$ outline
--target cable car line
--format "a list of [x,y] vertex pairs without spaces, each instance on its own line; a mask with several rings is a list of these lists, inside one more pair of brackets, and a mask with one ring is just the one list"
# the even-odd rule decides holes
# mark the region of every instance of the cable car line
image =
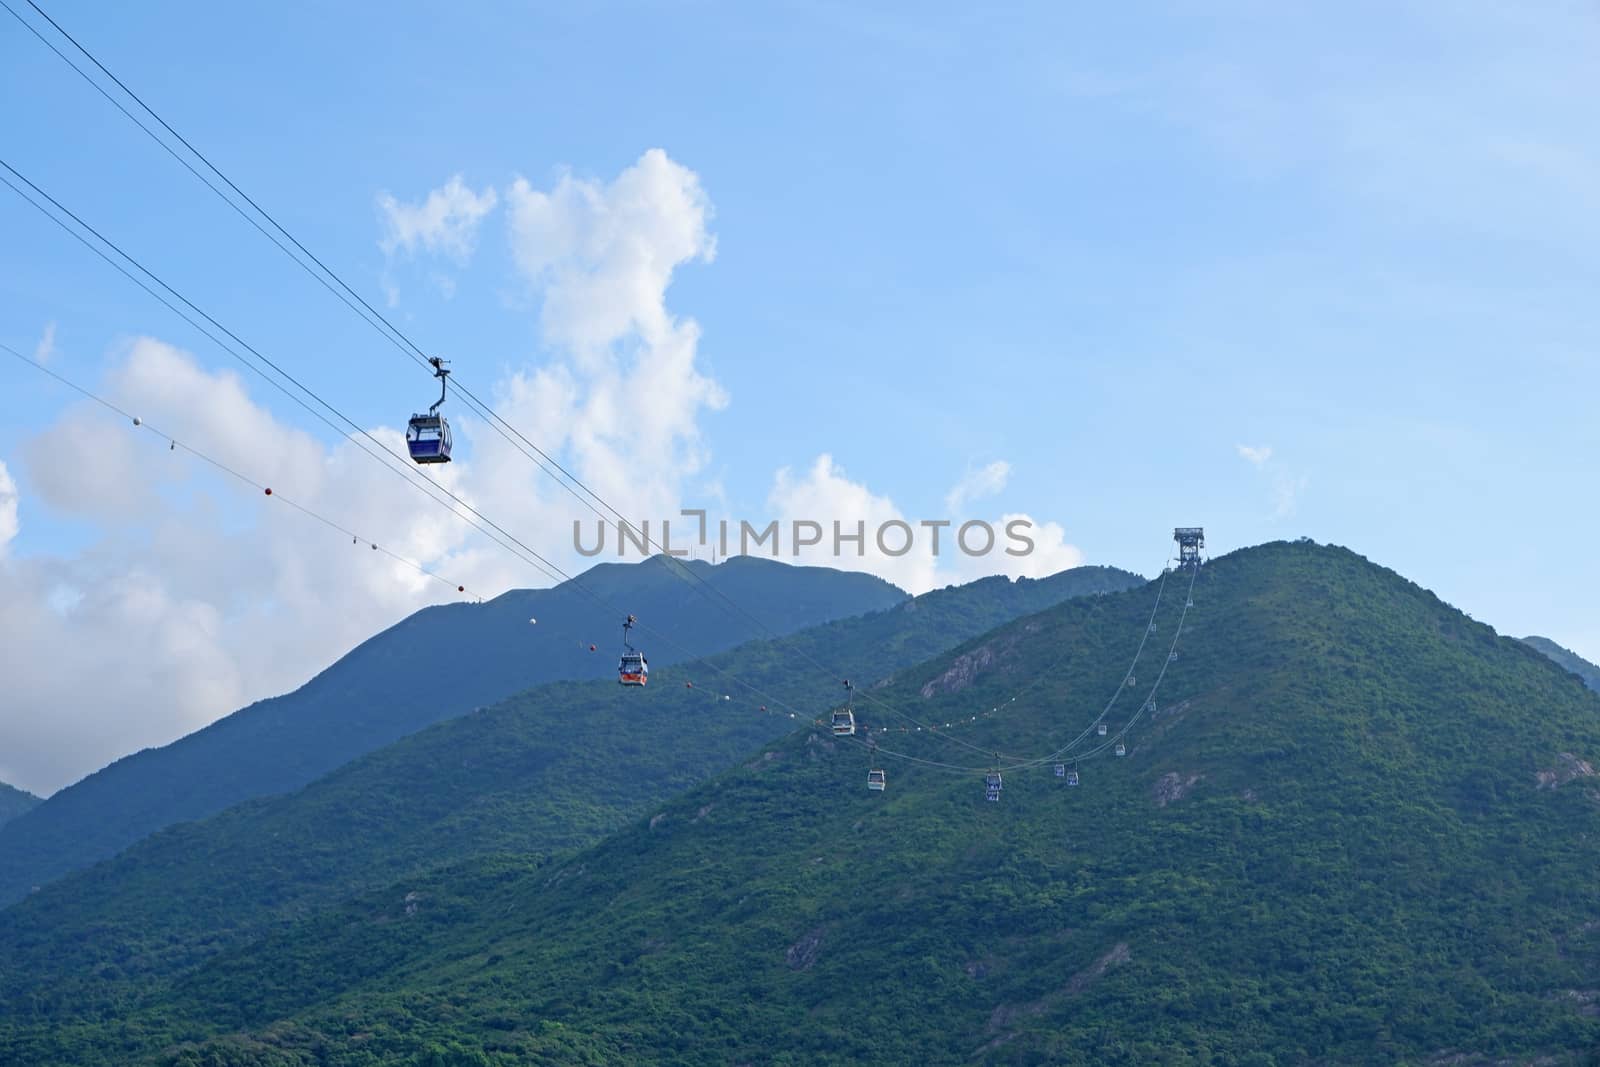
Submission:
[[[28,195],[2,173],[0,182],[86,247],[233,357],[318,419],[467,524],[489,536],[552,581],[561,581],[550,572],[561,573],[551,562],[510,534],[446,487],[424,476],[417,480],[412,464],[392,464],[396,457],[370,433],[188,299],[1,158],[0,166],[15,176],[177,300],[351,428],[344,430],[199,322],[66,223]],[[513,549],[446,503],[439,494],[451,499],[519,548]],[[358,436],[376,448],[376,452],[362,443]]]
[[[107,77],[142,109],[174,137],[215,175],[262,217],[264,218],[295,247],[327,276],[325,279],[310,267],[225,193],[202,174],[148,126],[141,121],[107,91],[85,71],[45,37],[4,0],[0,1],[14,17],[33,33],[34,36],[51,49],[59,58],[87,81],[104,97],[149,136],[159,144],[166,151],[181,163],[236,212],[276,245],[284,254],[289,255],[299,266],[370,324],[384,337],[401,349],[402,352],[424,365],[432,365],[435,372],[441,371],[437,357],[429,357],[399,329],[351,287],[334,271],[313,253],[269,213],[210,161],[210,160],[147,104],[33,0],[27,0],[31,8],[73,45],[83,55],[87,58]],[[633,530],[634,526],[612,506],[579,479],[559,464],[559,462],[541,449],[479,398],[472,391],[458,382],[458,392],[468,398],[468,405],[487,419],[488,423],[520,449],[523,453],[546,473],[557,480],[558,484],[562,484],[574,497],[585,503],[591,510],[594,510],[598,516],[599,511],[595,508],[595,504],[583,499],[576,490],[581,489],[586,495],[612,514],[619,524]],[[306,388],[279,367],[272,363],[204,313],[161,281],[125,253],[103,237],[3,161],[0,161],[0,165],[3,165],[80,224],[95,234],[95,236],[115,249],[121,255],[216,326],[260,358],[276,371],[292,382],[339,416],[340,418],[345,418],[342,414]],[[675,558],[662,547],[662,554],[668,561],[674,573],[684,576],[701,584],[725,603],[770,635],[776,636],[770,628],[733,601],[720,590],[708,583],[696,573],[680,564],[677,564]],[[557,566],[524,545],[506,531],[480,513],[443,486],[437,486],[437,483],[429,482],[442,491],[459,505],[466,508],[484,522],[487,523],[544,564],[563,576],[568,581],[577,584],[574,578],[567,576]],[[980,747],[966,743],[964,740],[939,731],[926,724],[921,723],[916,718],[869,693],[864,696],[878,705],[918,726],[919,731],[924,731],[976,751],[983,751]],[[835,674],[833,670],[802,650],[796,650],[802,658],[830,674]],[[436,450],[443,455],[437,459],[418,460],[418,462],[438,462],[448,459],[448,445],[446,444]],[[532,452],[559,471],[565,477],[565,482],[531,454],[528,449],[532,449]],[[387,455],[387,449],[382,449],[382,446],[365,431],[355,427]],[[328,282],[327,278],[331,278],[344,291],[343,295]],[[652,547],[657,547],[655,542],[646,535],[641,538]],[[1125,683],[1131,683],[1133,676],[1131,668]],[[453,514],[456,514],[471,525],[470,520],[466,520],[464,516],[459,516],[459,513],[451,509]],[[439,416],[439,429],[443,429],[443,419]],[[437,403],[430,411],[431,415],[438,407]],[[552,577],[547,571],[541,570],[547,577]],[[352,426],[356,425],[346,417],[345,422],[351,422]],[[486,534],[482,527],[475,527]],[[235,358],[241,358],[230,350],[230,353],[235,355]],[[353,298],[356,304],[353,304],[349,298]],[[191,325],[196,325],[197,329],[201,329],[195,324],[191,321]],[[80,241],[84,239],[76,234]],[[513,434],[517,440],[512,440]],[[142,287],[150,290],[141,283]],[[1106,712],[1102,712],[1102,719]],[[366,314],[361,313],[363,308]],[[435,498],[436,502],[443,503]],[[500,542],[504,548],[506,545]],[[1159,604],[1159,593],[1158,593],[1158,604]],[[98,253],[98,249],[93,249]],[[296,398],[296,400],[306,406]],[[1141,640],[1141,650],[1143,645]],[[1108,712],[1110,705],[1106,709]],[[36,203],[34,206],[39,207]],[[162,302],[167,303],[164,299]],[[158,294],[155,294],[160,299]]]
[[[26,1],[44,19],[145,112],[327,276],[320,275],[144,123],[5,2],[0,0],[18,21],[135,124],[283,252],[408,357],[438,373],[438,358],[431,357],[244,191],[33,0]],[[456,390],[466,398],[465,402],[530,460],[603,520],[596,503],[610,513],[619,525],[638,535],[648,547],[659,548],[673,574],[697,583],[774,640],[781,636],[698,574],[679,563],[671,553],[637,528],[622,514],[458,381]],[[448,462],[448,425],[430,409],[430,416],[413,416],[408,425],[408,442],[417,463]],[[983,751],[960,738],[941,733],[869,692],[864,698],[926,731],[974,751]],[[800,649],[795,654],[830,676],[838,678],[838,671]],[[412,435],[432,435],[419,457]]]
[[[969,776],[976,774],[995,775],[1008,770],[1024,770],[1054,764],[1070,756],[1077,761],[1089,759],[1125,742],[1129,731],[1141,719],[1145,709],[1154,701],[1182,632],[1188,608],[1193,604],[1192,593],[1199,568],[1192,573],[1179,620],[1166,658],[1138,711],[1107,741],[1086,751],[1073,752],[1098,726],[1127,688],[1127,679],[1131,678],[1151,629],[1159,601],[1144,629],[1140,644],[1123,682],[1102,711],[1077,737],[1060,748],[1044,756],[1007,763],[998,759],[991,763],[979,766],[966,766],[928,759],[877,745],[874,752],[933,769]],[[1163,568],[1162,587],[1170,571]],[[859,738],[849,738],[859,744],[868,744]],[[1073,769],[1071,776],[1076,777],[1077,772]]]
[[359,534],[276,490],[169,434],[163,432],[142,418],[131,413],[0,341],[0,349],[93,402],[131,422],[135,429],[145,430],[168,442],[171,451],[180,449],[225,474],[304,514],[357,543],[370,545],[372,549],[416,571],[420,574],[450,587],[456,592],[477,597],[464,586],[448,579],[418,562],[402,556]]
[[[442,507],[556,583],[568,583],[609,612],[617,609],[579,581],[510,533],[446,487],[424,476],[415,481],[412,473],[417,469],[409,464],[390,465],[384,459],[398,459],[365,430],[188,299],[1,158],[0,168],[4,168],[201,318],[284,377],[311,398],[354,429],[355,434],[343,430],[199,322],[33,198],[1,173],[0,181],[56,225],[245,366],[251,369],[295,402]],[[654,628],[643,627],[683,653],[688,662],[699,662],[798,718],[798,713],[785,702],[738,677],[733,676]],[[486,525],[488,530],[454,508],[437,494],[442,494]],[[378,448],[375,453],[355,437],[357,433]]]
[[[319,404],[352,427],[359,434],[378,448],[376,453],[366,447],[349,432],[344,431],[201,324],[112,258],[108,254],[28,195],[2,174],[0,180],[21,198],[166,307],[327,425],[357,445],[361,450],[381,462],[391,455],[385,447],[360,426],[200,308],[167,283],[4,160],[0,158],[0,165],[123,259],[215,328],[230,338]],[[410,484],[468,524],[540,571],[553,581],[567,581],[606,608],[610,606],[575,578],[535,551],[448,489],[429,479],[415,481],[407,475],[413,468],[403,465],[389,468],[402,476]],[[869,699],[917,726],[919,730],[986,754],[987,750],[924,723],[869,693]],[[683,652],[689,660],[705,663],[719,674],[726,675],[735,683],[781,707],[788,708],[787,704],[736,676],[729,675],[663,634],[649,629]],[[474,523],[437,496],[430,489],[443,494],[509,540],[508,544]],[[970,768],[881,749],[887,755],[908,759],[927,766],[969,772]],[[826,672],[828,667],[802,651],[800,656]],[[712,587],[719,597],[734,607],[739,607]],[[737,609],[764,628],[769,629],[741,609]],[[797,717],[795,711],[789,710],[790,717]],[[519,553],[512,543],[528,555]],[[704,580],[689,572],[698,581]],[[1022,765],[1031,761],[1011,764]]]
[[[431,357],[299,240],[146,103],[35,2],[28,0],[30,6],[114,83],[302,254],[298,255],[170,145],[18,13],[6,0],[0,0],[13,17],[142,131],[291,260],[400,351],[427,370],[435,357]],[[578,488],[611,513],[617,521],[637,533],[631,523],[546,452],[531,441],[459,380],[456,387],[472,408],[543,471],[602,519],[606,517],[588,500],[578,494]],[[310,260],[323,273],[314,270],[300,255]]]
[[[1164,567],[1158,585],[1157,594],[1149,619],[1141,634],[1140,640],[1127,670],[1112,696],[1100,713],[1074,740],[1045,760],[1019,759],[1000,763],[1003,769],[1034,766],[1042,762],[1049,762],[1078,744],[1102,722],[1116,702],[1126,693],[1148,639],[1150,628],[1160,608],[1168,572]],[[968,747],[988,752],[980,746],[970,744]],[[1057,660],[1057,665],[1064,657],[1064,653]]]
[[[1077,758],[1084,759],[1091,758],[1125,741],[1129,731],[1142,717],[1147,709],[1154,705],[1156,695],[1172,661],[1169,657],[1161,663],[1155,681],[1135,712],[1119,731],[1105,742],[1085,752],[1075,754]],[[1196,567],[1192,571],[1189,585],[1168,654],[1176,650],[1192,600],[1192,593],[1200,568]],[[1056,752],[1024,766],[1039,766],[1065,757],[1083,738],[1086,734]]]
[[[213,163],[186,138],[135,93],[33,0],[27,0],[30,6],[120,89],[242,199],[328,277],[319,276],[309,265],[269,232],[254,218],[178,153],[148,126],[142,122],[110,94],[84,70],[58,49],[4,0],[0,0],[11,14],[70,67],[93,86],[110,102],[198,178],[237,213],[243,217],[314,278],[406,355],[424,366],[432,365],[435,372],[439,369],[434,361],[438,357],[430,357],[414,342],[329,267]],[[549,475],[598,516],[605,518],[595,506],[596,503],[610,513],[618,524],[636,534],[649,546],[660,550],[674,574],[698,583],[733,610],[754,624],[770,638],[775,639],[781,636],[760,620],[692,570],[681,565],[663,546],[658,544],[645,533],[638,530],[628,519],[547,453],[530,440],[518,429],[503,418],[466,386],[458,381],[456,390],[467,398],[467,404],[485,418],[487,422],[545,473]],[[920,727],[928,728],[912,716],[867,692],[866,699]],[[802,650],[795,651],[804,660],[833,677],[839,676],[835,669],[819,661]],[[966,744],[962,739],[951,737],[950,742],[978,751],[982,750]],[[591,503],[578,494],[579,489],[595,502]],[[437,462],[433,455],[418,462]],[[329,277],[345,294],[339,293],[329,281]],[[434,432],[445,431],[440,417],[440,424]],[[554,468],[566,481],[550,470],[544,463]]]
[[[454,588],[457,593],[471,594],[464,585],[455,583],[420,563],[402,556],[283,494],[196,448],[160,430],[152,424],[23,354],[1,341],[0,349],[99,405],[131,422],[135,428],[145,430],[170,443],[171,450],[180,449],[237,480],[310,517],[358,543],[368,545],[374,550],[416,571],[424,576]],[[625,626],[637,625],[635,618],[630,615]]]

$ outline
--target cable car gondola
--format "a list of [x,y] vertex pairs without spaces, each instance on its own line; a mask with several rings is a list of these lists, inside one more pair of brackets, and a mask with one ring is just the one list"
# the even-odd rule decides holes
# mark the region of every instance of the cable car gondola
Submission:
[[985,801],[997,802],[1000,798],[1003,785],[1001,773],[997,771],[986,774],[985,787]]
[[1075,768],[1067,773],[1066,784],[1070,787],[1075,787],[1079,785],[1079,773]]
[[1126,744],[1119,740],[1115,747],[1115,755],[1118,757],[1125,757],[1127,753]]
[[884,791],[886,788],[886,772],[881,769],[869,769],[867,785],[868,789],[872,791]]
[[451,461],[451,432],[446,418],[437,412],[445,399],[448,370],[443,367],[444,361],[436,356],[428,359],[441,383],[441,397],[429,409],[428,414],[413,414],[410,418],[406,434],[407,447],[411,458],[418,464],[446,463]]
[[1057,762],[1054,767],[1054,775],[1058,778],[1065,778],[1067,773],[1065,765]]
[[853,684],[847,679],[842,682],[847,691],[847,704],[845,708],[836,710],[832,713],[831,722],[831,728],[834,736],[855,736],[857,727],[853,714]]
[[623,639],[624,649],[619,662],[619,683],[625,686],[644,687],[648,681],[648,664],[643,654],[634,649],[628,639],[629,631],[635,622],[635,616],[630,614],[623,624]]

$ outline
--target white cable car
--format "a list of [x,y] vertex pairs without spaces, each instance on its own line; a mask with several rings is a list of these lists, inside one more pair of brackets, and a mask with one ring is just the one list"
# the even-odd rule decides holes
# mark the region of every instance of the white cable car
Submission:
[[1194,603],[1191,598],[1186,601],[1186,608],[1194,608]]
[[1148,713],[1154,713],[1156,709],[1156,703],[1154,699],[1148,699],[1143,709]]
[[881,769],[870,769],[868,775],[867,786],[870,791],[884,791],[886,788],[886,772]]
[[1079,785],[1079,772],[1075,769],[1067,773],[1066,784],[1070,787],[1075,787]]
[[1058,778],[1065,778],[1067,772],[1064,764],[1058,763],[1054,765],[1054,775]]
[[985,800],[990,801],[999,801],[1002,789],[1002,777],[999,771],[986,774]]
[[1107,736],[1107,724],[1101,722],[1097,727],[1097,732],[1098,736]]
[[853,686],[849,679],[844,679],[843,684],[847,691],[847,703],[845,708],[833,712],[831,722],[832,733],[836,736],[854,736],[858,730],[853,715]]
[[624,649],[619,661],[619,683],[625,686],[642,687],[648,683],[648,664],[643,654],[634,649],[628,639],[629,631],[636,621],[635,616],[629,614],[623,625],[623,637]]
[[446,381],[449,371],[444,368],[442,359],[434,357],[428,361],[433,365],[435,374],[441,381],[441,397],[429,409],[428,414],[413,414],[409,421],[406,434],[407,447],[411,458],[418,464],[448,463],[451,459],[451,434],[447,420],[437,412],[446,397]]
[[1126,746],[1122,741],[1118,741],[1115,747],[1115,755],[1119,757],[1125,757],[1127,753]]
[[1178,658],[1178,653],[1174,649],[1174,651],[1169,652],[1168,663],[1176,662]]

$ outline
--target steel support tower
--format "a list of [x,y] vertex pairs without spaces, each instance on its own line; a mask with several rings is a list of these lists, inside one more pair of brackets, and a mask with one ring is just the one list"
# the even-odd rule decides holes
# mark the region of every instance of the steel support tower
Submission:
[[1203,527],[1179,527],[1174,530],[1174,540],[1179,544],[1179,568],[1197,567],[1201,564],[1200,551],[1205,545]]

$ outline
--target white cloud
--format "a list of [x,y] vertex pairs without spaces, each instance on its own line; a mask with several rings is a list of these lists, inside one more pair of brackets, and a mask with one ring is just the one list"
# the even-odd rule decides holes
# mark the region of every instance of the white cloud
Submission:
[[[203,370],[185,353],[148,338],[127,346],[96,390],[144,419],[140,430],[86,402],[71,406],[20,449],[27,486],[48,506],[93,520],[98,534],[89,547],[69,558],[38,553],[0,558],[0,643],[8,649],[7,700],[0,703],[0,779],[48,792],[128,751],[172,740],[256,698],[291,689],[370,634],[427,603],[456,598],[454,590],[348,540],[282,502],[290,499],[475,589],[496,591],[529,578],[506,557],[479,552],[464,526],[445,509],[429,506],[346,441],[330,447],[276,418],[249,398],[235,374]],[[276,490],[276,500],[223,475],[150,431],[151,426]],[[17,493],[8,475],[0,486],[0,535],[14,525]],[[399,430],[379,428],[373,434],[398,453],[402,447]],[[449,472],[442,480],[460,483],[463,472]]]
[[413,254],[420,248],[430,253],[441,254],[463,265],[470,259],[474,249],[479,225],[498,203],[498,197],[493,188],[487,187],[477,194],[465,185],[462,174],[455,174],[442,187],[431,191],[421,203],[404,203],[388,192],[379,193],[377,205],[386,231],[378,244],[386,254],[393,255],[398,252]]
[[1292,517],[1295,513],[1299,498],[1309,485],[1309,480],[1306,476],[1294,473],[1279,459],[1274,459],[1272,446],[1249,446],[1236,444],[1236,452],[1267,480],[1270,490],[1272,502],[1271,517],[1276,520]]
[[[926,527],[922,518],[908,517],[890,498],[872,492],[865,484],[851,480],[830,454],[821,454],[801,476],[787,468],[777,471],[767,505],[779,523],[783,558],[794,559],[792,531],[795,521],[814,522],[822,528],[822,542],[800,550],[798,561],[877,574],[914,593],[997,573],[1014,577],[1040,577],[1083,564],[1083,552],[1067,542],[1060,524],[1041,522],[1022,512],[969,520],[955,519],[951,525],[935,528]],[[964,552],[959,531],[964,520],[985,523],[994,532],[991,551],[988,533],[975,525],[968,533]],[[860,545],[846,539],[860,530],[866,535]],[[835,543],[835,522],[842,537]],[[1025,555],[1008,555],[1007,547]],[[909,542],[910,550],[900,554]]]
[[0,558],[4,557],[9,544],[16,536],[20,528],[18,513],[19,507],[17,487],[4,462],[0,460]]
[[1253,447],[1240,444],[1235,446],[1239,456],[1249,462],[1258,469],[1264,466],[1271,457],[1273,449],[1269,446],[1263,446]]
[[[458,598],[455,592],[283,505],[291,499],[484,596],[547,580],[385,471],[346,440],[329,444],[275,417],[231,371],[209,371],[184,352],[147,337],[116,350],[103,381],[87,384],[145,422],[139,431],[88,402],[70,405],[19,447],[23,489],[48,509],[92,522],[95,541],[72,556],[0,556],[0,641],[8,650],[7,700],[0,702],[0,779],[47,793],[137,748],[166,743],[256,699],[292,689],[372,633],[429,603]],[[564,178],[546,193],[518,183],[519,206],[543,202],[543,226],[564,239],[545,242],[527,279],[560,314],[546,319],[544,365],[515,371],[492,390],[498,411],[514,425],[540,428],[534,440],[634,517],[676,513],[686,483],[705,463],[698,417],[727,402],[723,390],[697,367],[698,326],[669,312],[664,298],[677,264],[710,258],[709,205],[694,174],[655,151],[604,186]],[[458,460],[433,475],[569,572],[588,564],[571,547],[573,516],[587,513],[506,441],[470,418],[454,417]],[[275,500],[227,478],[150,432],[152,427],[275,489]],[[0,532],[9,540],[16,493],[8,478],[0,490]],[[404,451],[399,428],[372,427],[372,434],[397,454]],[[519,262],[531,263],[532,248],[519,243]]]
[[[476,193],[466,186],[462,174],[455,174],[441,187],[432,191],[419,203],[402,202],[389,192],[381,192],[377,198],[377,205],[384,232],[378,243],[388,260],[380,280],[388,307],[399,306],[400,289],[393,277],[395,259],[399,256],[414,257],[419,250],[444,257],[463,267],[471,260],[481,222],[498,204],[498,195],[491,186]],[[447,301],[455,295],[457,280],[450,275],[434,269],[426,275]]]
[[702,413],[727,406],[727,393],[696,366],[700,329],[693,320],[676,318],[666,306],[665,293],[678,266],[713,259],[716,244],[708,228],[712,208],[694,173],[653,148],[607,185],[563,175],[547,193],[519,178],[507,193],[512,251],[525,279],[542,295],[542,338],[562,359],[531,373],[518,373],[506,385],[502,400],[530,425],[559,428],[553,443],[571,450],[584,480],[606,499],[626,501],[641,514],[664,513],[678,504],[682,479],[700,470],[707,459],[697,423]]
[[960,517],[969,501],[986,498],[997,494],[1005,488],[1010,475],[1010,464],[1004,461],[994,461],[984,467],[969,471],[945,497],[945,512],[952,517]]
[[1293,475],[1286,471],[1279,471],[1274,474],[1272,487],[1274,504],[1273,518],[1280,519],[1291,517],[1295,513],[1299,497],[1309,487],[1309,478]]
[[35,361],[42,364],[49,364],[55,353],[55,345],[56,323],[52,321],[46,325],[40,340],[36,346],[33,355]]
[[[146,337],[122,346],[94,389],[145,421],[140,431],[86,402],[69,406],[19,446],[21,489],[43,509],[90,522],[92,543],[72,555],[0,553],[0,645],[8,649],[7,699],[0,703],[0,779],[47,793],[127,752],[171,741],[255,699],[292,689],[369,635],[426,604],[457,598],[454,591],[337,534],[283,503],[290,499],[485,596],[546,580],[407,487],[347,441],[327,442],[275,417],[232,371],[209,371],[180,349]],[[497,410],[601,494],[636,519],[676,516],[688,489],[715,483],[699,423],[729,399],[698,362],[699,326],[669,309],[666,294],[678,266],[712,259],[711,206],[695,174],[654,149],[607,183],[562,176],[544,191],[520,179],[508,193],[512,248],[524,281],[541,300],[542,363],[515,369],[490,391]],[[453,419],[459,458],[434,476],[572,573],[589,563],[572,548],[572,519],[591,516],[504,438],[459,415]],[[989,573],[1041,576],[1082,562],[1060,526],[1009,513],[987,519],[1003,540],[990,555],[963,555],[947,527],[937,557],[920,529],[916,551],[895,558],[870,541],[864,554],[835,557],[827,544],[802,560],[877,573],[915,592]],[[869,530],[905,515],[893,501],[852,480],[826,455],[800,473],[778,471],[771,490],[772,517],[865,522]],[[960,479],[952,493],[963,504],[1000,490],[1010,467],[997,461]],[[226,478],[150,431],[152,427],[275,489],[274,499]],[[18,489],[0,466],[0,550],[15,536]],[[1006,523],[1028,523],[1035,550],[1023,557],[1004,554]],[[400,429],[380,426],[370,432],[396,453],[404,451]]]

